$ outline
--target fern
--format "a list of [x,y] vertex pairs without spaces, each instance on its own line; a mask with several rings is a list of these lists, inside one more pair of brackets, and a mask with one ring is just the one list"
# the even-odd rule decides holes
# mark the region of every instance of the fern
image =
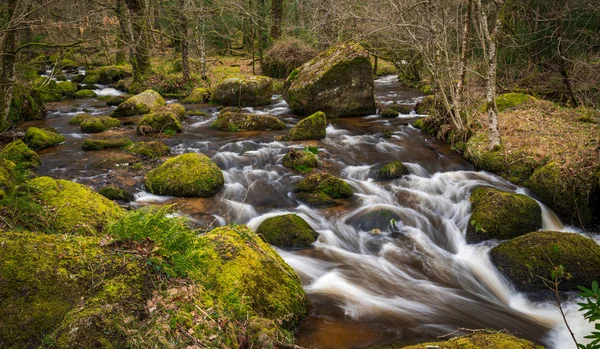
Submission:
[[596,331],[594,331],[590,334],[584,337],[584,338],[593,340],[586,345],[578,344],[578,349],[600,349],[600,343],[600,289],[598,281],[593,281],[590,289],[582,286],[577,286],[581,291],[579,295],[580,297],[584,298],[585,302],[577,303],[580,307],[580,311],[584,312],[583,317],[591,323],[595,323],[594,326]]

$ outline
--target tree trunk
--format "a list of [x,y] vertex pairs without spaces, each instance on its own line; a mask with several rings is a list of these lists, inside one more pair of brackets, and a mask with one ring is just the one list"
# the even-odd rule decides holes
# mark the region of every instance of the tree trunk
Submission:
[[189,55],[189,51],[188,28],[188,21],[186,15],[186,0],[180,0],[180,21],[181,43],[182,72],[182,79],[185,84],[190,80]]
[[139,82],[142,76],[150,72],[151,68],[149,57],[146,27],[147,22],[145,16],[144,0],[125,0],[130,13],[131,20],[130,31],[131,42],[130,43],[133,54],[132,55],[132,64],[134,71],[134,81]]
[[126,61],[127,37],[127,30],[125,12],[123,0],[117,0],[115,8],[115,13],[119,20],[119,32],[117,36],[117,48],[116,59],[117,65]]
[[282,32],[283,8],[283,0],[272,0],[271,5],[271,18],[272,22],[271,31],[271,38],[274,40],[278,39],[281,36]]
[[17,37],[16,32],[16,12],[17,0],[8,0],[8,15],[10,19],[6,30],[0,39],[0,129],[4,129],[8,124],[8,119],[10,108],[10,104],[12,99],[15,73],[15,64],[16,58],[15,54]]
[[468,53],[469,49],[470,31],[471,22],[472,0],[468,0],[465,16],[463,24],[463,34],[461,46],[461,53],[460,66],[459,77],[456,88],[455,104],[456,108],[459,112],[462,107],[462,98],[466,76],[467,66]]

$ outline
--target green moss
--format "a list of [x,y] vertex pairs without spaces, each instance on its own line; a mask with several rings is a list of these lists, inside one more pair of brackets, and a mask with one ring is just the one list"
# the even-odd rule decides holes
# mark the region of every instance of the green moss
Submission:
[[39,157],[36,152],[28,148],[28,147],[24,142],[20,140],[16,140],[6,145],[0,152],[0,158],[11,161],[16,164],[26,168],[36,168],[41,165],[41,161]]
[[536,231],[542,227],[542,214],[541,209],[536,201],[524,195],[505,192],[493,188],[481,187],[472,191],[470,199],[472,207],[472,212],[467,230],[466,240],[470,242],[478,242],[490,239],[497,239],[504,240],[519,236],[534,231]]
[[251,114],[235,112],[229,112],[220,112],[216,120],[212,123],[211,127],[217,129],[225,131],[231,131],[235,132],[240,131],[271,130],[278,130],[285,129],[285,124],[275,116],[256,114]]
[[79,67],[79,64],[73,60],[71,59],[65,58],[63,59],[62,59],[58,65],[63,69],[72,70],[70,69],[75,69]]
[[64,136],[52,131],[38,128],[34,127],[29,127],[26,132],[23,140],[26,145],[30,148],[34,150],[38,150],[50,147],[55,146],[65,141]]
[[81,74],[77,74],[71,78],[71,82],[78,84],[80,84],[84,81],[85,77],[85,75]]
[[123,95],[121,96],[113,96],[109,97],[106,101],[106,104],[109,106],[117,106],[123,103],[128,99],[131,98],[131,95]]
[[77,91],[74,96],[78,99],[92,98],[96,98],[97,96],[97,95],[94,91],[87,89],[82,89],[84,90]]
[[95,85],[100,83],[100,78],[98,74],[94,74],[94,75],[89,74],[85,76],[85,77],[81,82],[81,84],[88,85]]
[[498,332],[494,333],[488,331],[488,333],[479,333],[450,339],[444,342],[435,342],[425,343],[403,347],[405,349],[425,349],[429,348],[450,349],[544,349],[544,347],[524,339],[518,338],[508,334]]
[[125,150],[131,153],[142,156],[142,157],[152,159],[157,159],[161,157],[166,156],[170,154],[170,149],[167,145],[162,142],[158,141],[151,141],[147,142],[137,142],[128,146]]
[[155,194],[162,195],[168,195],[180,197],[209,197],[214,195],[224,186],[224,177],[220,168],[206,156],[202,154],[191,153],[187,153],[168,160],[163,164],[146,175],[145,184],[149,191]]
[[326,137],[327,118],[325,114],[321,112],[317,112],[312,115],[299,121],[290,131],[288,135],[281,137],[277,137],[276,140],[288,140],[292,141],[301,140],[307,140],[322,139]]
[[96,133],[103,132],[111,128],[119,127],[121,125],[120,121],[111,117],[105,116],[99,117],[89,117],[83,120],[80,125],[81,131],[85,133]]
[[424,98],[419,102],[417,104],[415,108],[415,112],[420,115],[426,115],[435,116],[435,96],[433,95],[429,95]]
[[288,248],[297,247],[308,247],[317,239],[318,233],[302,218],[295,214],[287,214],[269,218],[262,222],[257,229],[256,233],[268,243],[275,246]]
[[393,161],[385,164],[377,171],[377,178],[381,180],[390,180],[397,179],[409,173],[403,164],[399,161]]
[[62,99],[62,90],[58,86],[57,82],[44,77],[39,77],[41,78],[36,79],[33,85],[33,90],[32,95],[36,96],[44,103],[59,101]]
[[156,92],[152,90],[147,90],[130,98],[116,108],[110,115],[114,117],[120,117],[145,114],[150,112],[152,109],[162,107],[166,105],[164,99]]
[[203,88],[195,88],[191,93],[191,94],[181,101],[182,103],[191,104],[195,104],[208,103],[210,100],[211,92],[209,89]]
[[76,83],[67,81],[62,81],[57,83],[57,88],[61,90],[62,95],[66,97],[71,98],[75,97],[75,95],[78,89],[78,87]]
[[117,82],[120,80],[130,77],[132,73],[132,69],[130,65],[115,65],[111,66],[104,66],[99,68],[98,78],[97,82],[93,82],[93,84],[99,83],[102,84],[112,84]]
[[172,104],[170,105],[154,109],[143,117],[137,125],[137,133],[141,135],[155,133],[182,132],[183,130],[179,120],[185,117],[185,108],[179,104]]
[[124,148],[134,143],[130,139],[124,138],[113,139],[107,138],[109,139],[85,139],[82,145],[82,149],[87,151],[92,150],[98,150],[118,148]]
[[562,265],[567,273],[572,277],[568,279],[563,279],[560,284],[560,291],[576,291],[578,285],[587,285],[600,278],[600,246],[592,240],[583,236],[573,233],[553,232],[543,231],[526,234],[503,243],[491,250],[491,259],[498,267],[515,285],[520,291],[539,291],[548,289],[543,279],[552,279],[552,272],[556,266]]
[[271,98],[273,94],[273,83],[271,78],[263,76],[247,76],[237,75],[235,76],[229,76],[220,81],[215,87],[211,96],[211,102],[218,104],[230,106],[256,106],[267,105],[271,103]]
[[384,109],[379,111],[379,116],[385,118],[394,118],[398,116],[399,116],[399,112],[390,108],[391,109]]
[[307,169],[309,172],[312,168],[316,168],[318,166],[318,162],[317,158],[314,153],[306,150],[300,150],[290,149],[289,153],[286,153],[282,160],[282,166],[298,170],[301,169]]
[[79,126],[86,119],[91,117],[92,116],[86,113],[81,113],[74,116],[74,117],[69,120],[69,124]]
[[[500,95],[496,98],[496,104],[499,112],[502,112],[506,110],[514,108],[524,103],[536,99],[530,95],[519,93],[507,93]],[[487,108],[483,109],[487,111]]]
[[349,198],[353,193],[351,187],[344,181],[332,175],[325,173],[315,173],[308,176],[295,186],[295,190],[297,198],[310,204],[325,205],[335,202],[334,199],[343,198]]
[[130,193],[122,189],[112,186],[102,187],[98,192],[98,193],[108,199],[113,200],[129,201],[133,201],[134,197],[133,194]]

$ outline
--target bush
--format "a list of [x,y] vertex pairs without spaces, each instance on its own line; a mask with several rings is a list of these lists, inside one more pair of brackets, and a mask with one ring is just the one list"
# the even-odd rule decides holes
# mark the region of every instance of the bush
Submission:
[[270,50],[268,51],[263,63],[262,70],[263,74],[275,78],[287,78],[290,73],[296,68],[313,58],[317,53],[314,49],[304,42],[296,38],[289,37],[280,39],[274,43]]

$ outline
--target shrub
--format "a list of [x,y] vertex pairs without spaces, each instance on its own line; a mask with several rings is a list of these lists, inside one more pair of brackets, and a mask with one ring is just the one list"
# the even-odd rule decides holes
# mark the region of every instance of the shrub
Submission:
[[287,37],[276,41],[266,55],[262,68],[263,74],[275,78],[285,78],[296,68],[313,58],[317,52],[304,42],[296,38]]

